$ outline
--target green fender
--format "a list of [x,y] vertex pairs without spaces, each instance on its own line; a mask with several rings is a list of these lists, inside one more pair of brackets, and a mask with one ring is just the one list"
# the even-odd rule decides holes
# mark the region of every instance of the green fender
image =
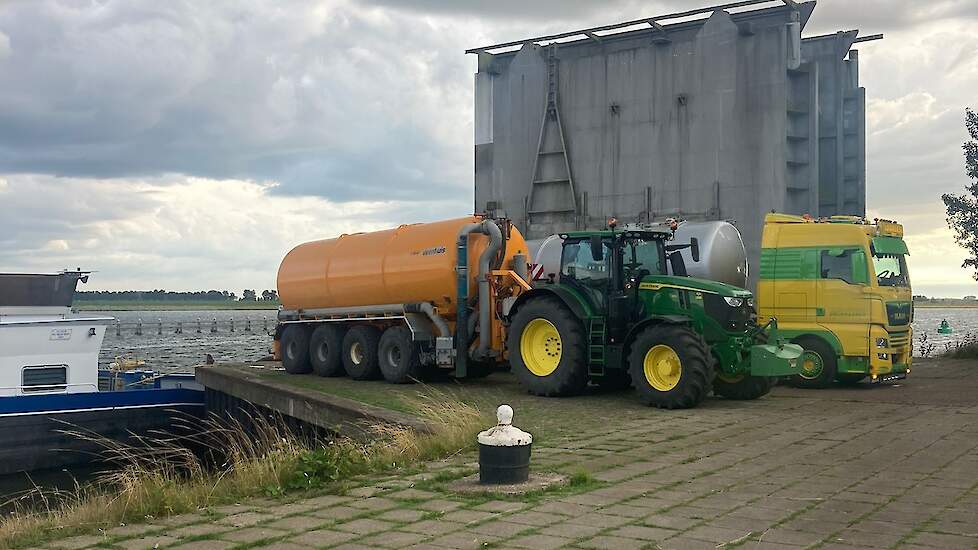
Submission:
[[507,317],[511,319],[513,315],[524,303],[539,297],[557,297],[578,319],[583,320],[593,316],[593,311],[592,306],[586,299],[567,287],[557,284],[549,285],[537,287],[520,295],[509,311]]

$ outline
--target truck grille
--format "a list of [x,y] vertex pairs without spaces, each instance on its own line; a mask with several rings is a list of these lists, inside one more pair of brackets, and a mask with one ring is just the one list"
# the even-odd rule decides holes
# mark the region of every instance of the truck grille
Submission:
[[912,302],[891,302],[886,304],[886,308],[888,320],[888,324],[891,326],[900,326],[910,324],[912,316]]
[[890,332],[888,336],[891,349],[898,350],[907,347],[910,342],[909,331],[902,331],[900,332]]

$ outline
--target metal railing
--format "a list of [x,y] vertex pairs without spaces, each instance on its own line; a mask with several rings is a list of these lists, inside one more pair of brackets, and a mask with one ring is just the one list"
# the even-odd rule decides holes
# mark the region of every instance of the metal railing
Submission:
[[191,321],[164,321],[160,318],[146,321],[140,318],[133,322],[123,322],[116,320],[111,327],[116,337],[128,335],[142,336],[148,334],[201,334],[205,333],[216,334],[222,332],[232,333],[239,332],[251,333],[260,331],[268,334],[270,329],[274,329],[275,320],[265,317],[258,319],[247,318],[243,319],[228,318],[219,320],[216,316],[207,321],[199,317]]

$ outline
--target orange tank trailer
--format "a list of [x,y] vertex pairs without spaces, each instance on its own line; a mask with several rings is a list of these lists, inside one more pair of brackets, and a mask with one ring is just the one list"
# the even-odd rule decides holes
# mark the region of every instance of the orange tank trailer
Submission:
[[[278,272],[278,294],[283,305],[274,346],[287,368],[298,359],[301,364],[291,366],[298,372],[308,372],[305,362],[313,363],[312,370],[329,375],[343,374],[336,363],[349,364],[357,353],[345,332],[371,333],[363,343],[369,348],[377,346],[378,368],[388,381],[405,381],[384,371],[384,362],[393,363],[392,357],[380,357],[384,352],[381,340],[389,332],[403,335],[405,325],[410,329],[414,342],[409,349],[402,350],[423,363],[434,358],[445,367],[445,356],[437,354],[436,345],[419,340],[417,325],[432,322],[432,340],[443,348],[447,345],[442,338],[454,338],[459,331],[457,326],[459,287],[458,268],[459,232],[477,223],[481,229],[467,235],[467,295],[470,306],[480,296],[479,280],[489,278],[489,304],[474,304],[476,311],[465,313],[479,317],[483,307],[488,308],[491,357],[497,362],[505,360],[505,330],[499,313],[502,299],[516,296],[529,287],[525,280],[527,245],[519,230],[507,220],[490,220],[479,215],[443,221],[404,225],[389,230],[342,235],[336,238],[309,242],[296,246],[283,259]],[[492,257],[489,273],[480,274],[480,259],[489,246],[493,232],[502,237],[499,249]],[[290,353],[295,350],[295,339],[289,335],[297,336],[299,345],[309,345],[308,359]],[[449,334],[440,334],[439,321],[448,329]],[[474,336],[470,347],[475,348],[480,337]],[[316,368],[317,357],[323,368]],[[402,337],[401,348],[407,346]]]
[[[471,216],[452,220],[404,225],[393,229],[366,233],[344,234],[337,238],[314,241],[298,245],[287,254],[279,267],[277,287],[283,309],[308,309],[425,302],[432,302],[446,320],[455,319],[457,242],[458,231],[466,224],[480,222],[482,218]],[[488,236],[473,233],[469,238],[468,258],[469,296],[475,296],[478,258],[488,244]],[[510,265],[515,254],[527,255],[527,245],[517,228],[510,226],[510,237],[507,243],[503,265]]]

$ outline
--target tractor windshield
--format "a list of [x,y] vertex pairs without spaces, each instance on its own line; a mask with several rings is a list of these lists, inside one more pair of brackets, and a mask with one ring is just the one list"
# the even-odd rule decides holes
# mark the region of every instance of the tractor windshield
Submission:
[[664,262],[664,250],[662,240],[658,239],[646,240],[635,239],[629,241],[626,253],[625,267],[633,273],[636,273],[641,270],[647,271],[649,275],[657,275],[666,273],[663,268]]

